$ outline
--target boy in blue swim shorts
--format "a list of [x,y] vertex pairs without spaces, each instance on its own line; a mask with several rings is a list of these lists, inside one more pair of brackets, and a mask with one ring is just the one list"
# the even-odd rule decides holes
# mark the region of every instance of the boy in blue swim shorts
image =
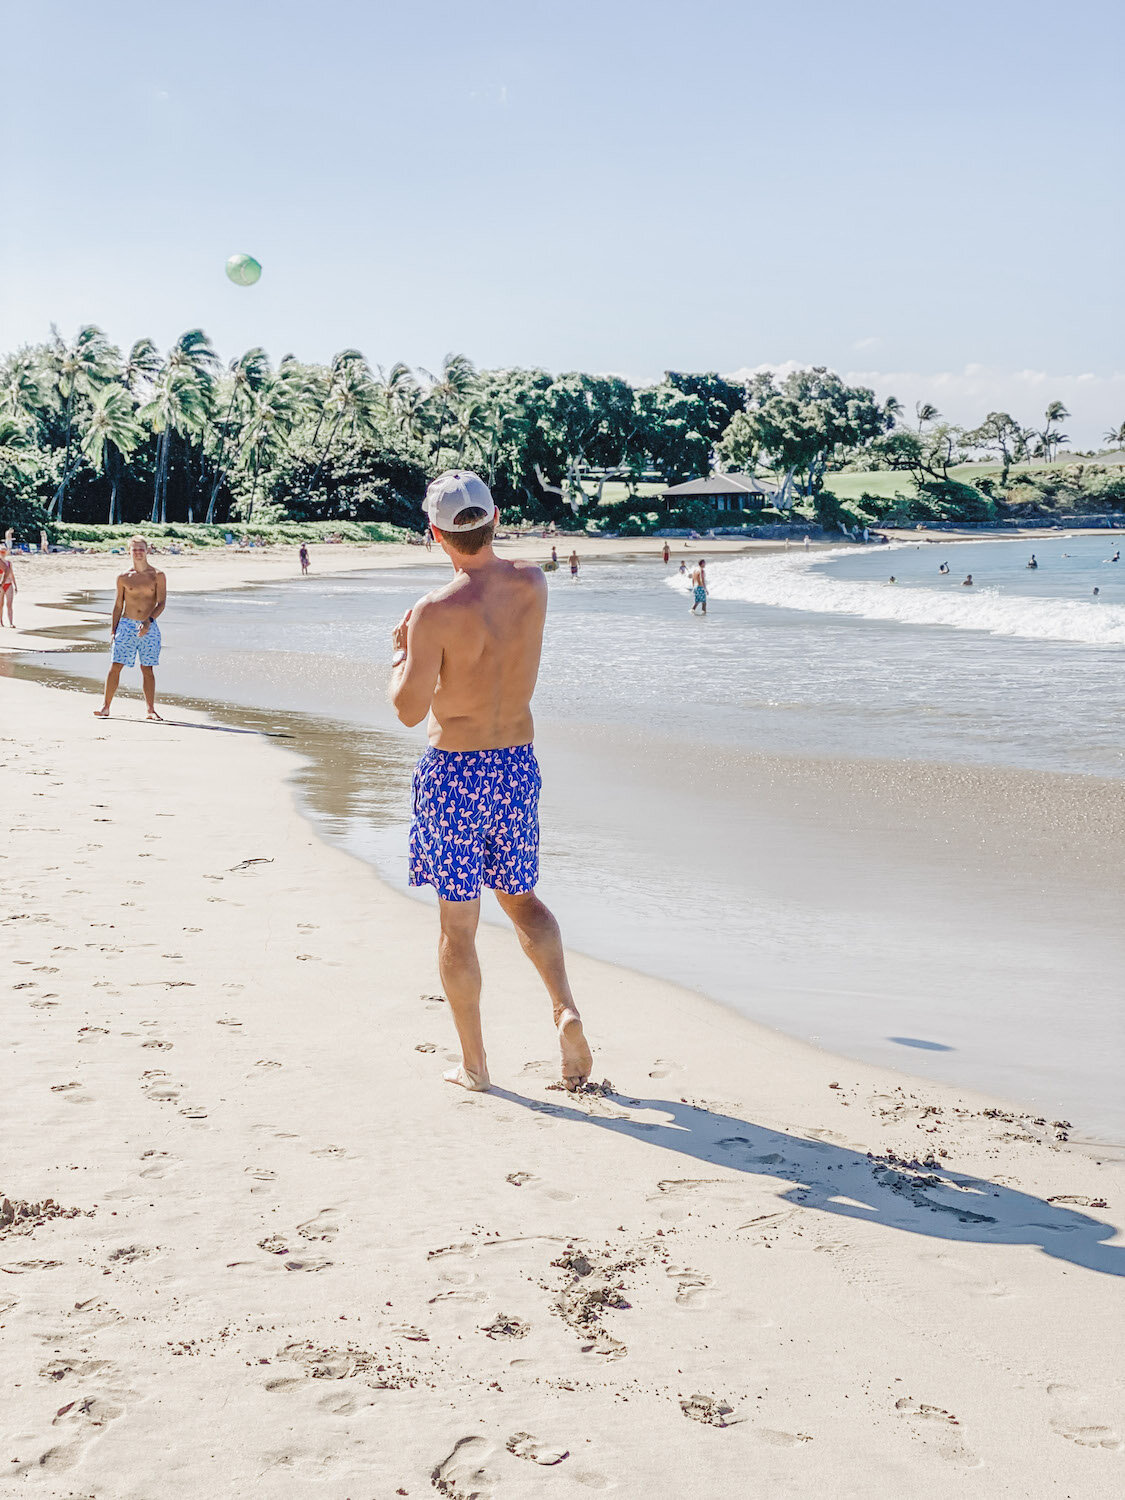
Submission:
[[586,1084],[593,1063],[569,980],[557,921],[538,897],[540,772],[534,751],[531,700],[539,667],[548,585],[539,565],[501,560],[492,545],[498,514],[487,486],[473,473],[453,470],[431,483],[424,504],[431,534],[453,563],[453,579],[421,599],[394,630],[390,699],[401,721],[411,727],[428,718],[430,745],[414,772],[409,883],[435,887],[440,915],[439,969],[462,1049],[462,1064],[444,1075],[449,1082],[480,1092],[490,1085],[480,1019],[481,976],[475,943],[482,886],[492,889],[551,995],[564,1084],[573,1092]]
[[159,662],[161,639],[157,618],[163,612],[166,602],[166,579],[164,573],[152,567],[148,557],[147,544],[142,536],[134,536],[130,542],[131,568],[119,576],[112,618],[112,664],[106,679],[104,705],[94,714],[107,719],[123,668],[133,666],[139,657],[147,719],[159,722],[160,717],[155,708],[155,667]]

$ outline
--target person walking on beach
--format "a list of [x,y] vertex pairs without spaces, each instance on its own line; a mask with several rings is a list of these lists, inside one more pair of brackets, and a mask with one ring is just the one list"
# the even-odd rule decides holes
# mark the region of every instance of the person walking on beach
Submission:
[[693,614],[701,604],[703,616],[707,615],[707,589],[705,575],[705,560],[701,559],[692,573],[691,578],[693,593],[693,602],[691,608]]
[[6,609],[9,627],[15,628],[13,614],[14,596],[18,592],[11,555],[7,544],[0,544],[0,625],[3,625],[3,616]]
[[577,580],[579,569],[579,559],[576,550],[572,550],[569,559],[570,574],[573,580]]
[[310,562],[308,548],[306,544],[302,543],[299,549],[299,560],[301,568],[302,576],[308,575]]
[[551,563],[557,567],[558,559],[556,546],[552,544],[551,551]]
[[409,884],[434,886],[440,907],[439,970],[461,1046],[462,1064],[444,1074],[446,1081],[477,1092],[490,1087],[480,1014],[481,977],[476,947],[481,885],[491,887],[550,995],[560,1049],[562,1081],[573,1092],[588,1081],[593,1061],[567,975],[558,922],[538,897],[540,771],[534,754],[531,703],[539,668],[549,586],[538,564],[498,558],[492,544],[499,515],[487,485],[474,473],[459,470],[444,473],[430,484],[423,504],[433,536],[453,565],[453,578],[421,599],[394,629],[389,697],[400,721],[411,728],[428,716],[429,747],[414,771]]
[[132,667],[139,654],[147,720],[161,722],[155,707],[155,668],[159,662],[162,635],[156,622],[166,605],[166,574],[151,567],[145,538],[134,536],[130,542],[131,568],[117,578],[117,591],[112,616],[113,659],[106,681],[104,703],[94,716],[108,719],[111,704],[118,687],[123,666]]

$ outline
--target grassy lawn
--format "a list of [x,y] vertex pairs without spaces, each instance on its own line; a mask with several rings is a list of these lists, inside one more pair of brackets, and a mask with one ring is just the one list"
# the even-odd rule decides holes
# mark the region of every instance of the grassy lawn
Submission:
[[283,521],[266,525],[182,523],[154,524],[147,522],[131,525],[85,525],[62,523],[56,527],[58,544],[100,551],[125,550],[132,535],[139,534],[163,548],[173,544],[191,547],[223,547],[229,534],[237,540],[245,535],[260,544],[271,545],[323,542],[328,536],[337,536],[346,542],[405,541],[411,534],[400,528],[384,522],[306,522]]

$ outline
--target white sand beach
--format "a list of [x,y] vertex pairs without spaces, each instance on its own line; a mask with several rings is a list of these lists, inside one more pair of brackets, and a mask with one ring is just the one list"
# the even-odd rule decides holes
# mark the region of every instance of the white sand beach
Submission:
[[[381,1500],[385,1497],[689,1496],[1108,1497],[1125,1483],[1123,1151],[1075,1146],[1066,1122],[1032,1118],[981,1096],[833,1057],[745,1020],[691,992],[575,955],[570,963],[604,1085],[578,1097],[559,1092],[548,1003],[511,936],[481,929],[492,1093],[468,1096],[440,1081],[456,1052],[437,985],[434,915],[316,837],[286,788],[294,757],[261,738],[177,709],[159,726],[123,698],[108,723],[92,718],[89,697],[10,679],[3,684],[7,820],[2,879],[7,1014],[0,1227],[0,1471],[12,1493],[119,1500],[190,1496]],[[117,559],[67,558],[23,566],[17,619],[40,628],[75,620],[46,601],[112,578]],[[228,586],[294,560],[247,556],[166,559],[176,588]],[[314,552],[314,566],[372,566],[335,547]]]

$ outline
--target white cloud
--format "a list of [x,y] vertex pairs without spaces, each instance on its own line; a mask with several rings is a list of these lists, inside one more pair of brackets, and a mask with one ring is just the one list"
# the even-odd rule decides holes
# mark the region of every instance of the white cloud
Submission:
[[[1125,371],[1103,376],[1088,372],[1060,374],[1030,369],[1012,371],[970,362],[959,371],[928,373],[912,371],[841,370],[847,383],[870,386],[880,398],[895,394],[909,414],[916,402],[927,401],[936,406],[947,420],[963,425],[976,425],[989,410],[1007,410],[1024,425],[1032,425],[1041,420],[1046,405],[1060,399],[1073,415],[1064,425],[1074,448],[1095,449],[1102,445],[1104,431],[1125,421]],[[769,369],[782,376],[803,367],[800,361],[787,361],[781,364],[744,367],[727,376],[739,380]]]
[[877,336],[869,336],[856,340],[852,345],[852,349],[859,352],[875,348],[883,341]]

